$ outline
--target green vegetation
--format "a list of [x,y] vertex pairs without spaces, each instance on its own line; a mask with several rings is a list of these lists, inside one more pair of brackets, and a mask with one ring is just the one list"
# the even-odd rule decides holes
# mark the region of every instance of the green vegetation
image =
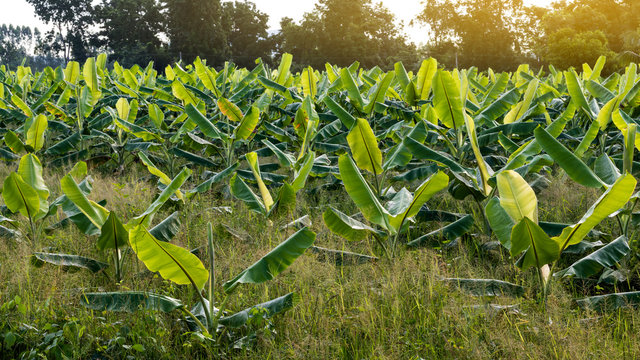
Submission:
[[219,72],[198,57],[191,65],[168,65],[160,75],[152,66],[108,67],[105,55],[38,72],[21,66],[14,71],[0,66],[0,113],[4,143],[0,151],[4,163],[0,233],[0,351],[6,358],[86,358],[90,357],[195,358],[576,358],[588,351],[598,356],[638,357],[637,316],[633,308],[640,304],[637,201],[640,100],[640,77],[634,62],[622,72],[602,77],[607,58],[583,66],[583,72],[533,71],[525,64],[512,73],[481,72],[474,68],[445,71],[432,57],[410,71],[399,61],[392,70],[326,64],[322,72],[310,66],[299,72],[292,71],[293,56],[285,53],[274,70],[260,60],[251,70],[228,63]]

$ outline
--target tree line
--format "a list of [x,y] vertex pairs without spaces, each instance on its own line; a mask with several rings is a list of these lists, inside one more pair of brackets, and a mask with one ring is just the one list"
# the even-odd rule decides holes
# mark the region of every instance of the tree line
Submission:
[[324,67],[325,62],[345,66],[357,60],[365,67],[380,66],[388,69],[396,60],[411,65],[426,57],[435,57],[448,68],[476,66],[480,69],[513,70],[524,62],[533,66],[552,65],[558,68],[579,67],[583,62],[593,63],[601,55],[609,56],[608,71],[615,71],[630,61],[638,61],[640,50],[640,2],[636,0],[561,0],[547,8],[524,5],[522,0],[427,0],[422,2],[422,10],[410,23],[427,27],[420,47],[409,41],[404,33],[404,25],[384,5],[367,0],[318,0],[313,10],[304,14],[300,22],[284,17],[280,22],[280,30],[270,32],[268,26],[269,17],[250,1],[191,0],[87,0],[27,0],[35,9],[36,16],[52,27],[44,33],[24,27],[0,26],[0,61],[11,66],[19,65],[25,57],[34,65],[85,59],[100,52],[108,52],[111,59],[127,66],[153,61],[158,69],[173,61],[191,62],[198,56],[214,66],[222,66],[225,61],[231,61],[239,66],[250,68],[258,57],[266,63],[275,63],[283,52],[292,53],[298,66]]

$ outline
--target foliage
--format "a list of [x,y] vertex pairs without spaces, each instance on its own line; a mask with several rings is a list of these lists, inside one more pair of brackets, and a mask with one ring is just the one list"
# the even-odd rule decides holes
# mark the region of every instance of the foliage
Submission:
[[[195,336],[206,350],[245,345],[260,332],[269,332],[272,316],[308,299],[305,292],[290,293],[297,287],[298,261],[311,270],[321,265],[303,257],[308,248],[332,266],[378,263],[382,274],[393,274],[408,259],[433,254],[435,268],[453,268],[449,252],[465,251],[470,261],[493,262],[480,279],[448,274],[442,281],[483,296],[535,294],[537,289],[528,269],[537,270],[543,296],[534,300],[546,299],[561,291],[600,296],[603,289],[593,286],[595,280],[609,286],[606,293],[622,287],[630,292],[582,301],[588,303],[636,301],[638,258],[639,195],[634,193],[638,174],[640,82],[636,63],[629,65],[622,74],[603,76],[608,59],[601,57],[593,64],[583,64],[582,70],[538,72],[523,64],[514,72],[480,71],[476,68],[443,70],[432,57],[415,66],[395,63],[392,70],[326,64],[322,72],[310,66],[296,72],[291,54],[283,54],[276,70],[259,60],[251,70],[228,63],[218,70],[197,58],[190,64],[170,64],[159,73],[152,65],[125,67],[116,62],[110,69],[105,53],[96,57],[37,72],[23,65],[14,69],[1,68],[0,101],[4,139],[0,154],[9,165],[3,183],[2,245],[20,250],[49,278],[51,264],[69,273],[55,275],[68,280],[78,268],[77,299],[64,302],[75,313],[78,301],[94,310],[155,311],[162,321],[184,316],[173,324],[176,333]],[[136,198],[123,206],[123,197],[106,204],[104,191],[94,192],[89,172],[110,172],[118,185],[122,176],[134,176]],[[566,214],[564,206],[538,206],[585,192],[592,196]],[[253,240],[222,223],[223,214],[241,209],[233,218],[252,230]],[[84,236],[80,246],[69,244],[64,227],[74,223],[76,237]],[[270,296],[249,303],[235,293],[256,292]],[[547,186],[559,178],[574,189],[558,196],[558,187]],[[215,250],[224,240],[238,248],[229,253]],[[184,209],[201,215],[190,215],[188,225],[180,226]],[[552,279],[579,278],[570,288]],[[25,285],[36,278],[27,270]],[[223,268],[216,265],[216,256],[223,258]],[[203,225],[210,220],[205,242]],[[53,198],[59,182],[62,195]],[[255,261],[252,265],[242,262],[246,256]]]
[[415,55],[403,36],[398,33],[399,26],[391,12],[380,4],[375,5],[369,0],[346,1],[330,0],[320,0],[313,11],[305,14],[302,21],[297,25],[291,18],[283,18],[280,24],[281,30],[278,37],[280,51],[290,53],[302,64],[306,64],[318,68],[322,66],[327,62],[341,66],[346,66],[355,61],[361,62],[363,66],[368,67],[379,65],[388,67],[395,61],[401,60],[409,63],[415,61]]

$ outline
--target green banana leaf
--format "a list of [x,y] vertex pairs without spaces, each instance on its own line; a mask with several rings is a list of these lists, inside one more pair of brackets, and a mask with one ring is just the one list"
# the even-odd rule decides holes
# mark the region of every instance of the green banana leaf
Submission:
[[574,70],[564,72],[567,85],[567,88],[572,100],[589,116],[593,119],[593,114],[585,96],[581,83],[578,76]]
[[65,269],[74,268],[78,269],[82,268],[90,271],[93,273],[97,273],[103,270],[109,266],[108,264],[89,258],[81,256],[65,254],[36,252],[32,254],[32,262],[36,267],[40,267],[45,263],[49,263],[54,265],[61,266]]
[[156,294],[148,292],[134,291],[124,291],[122,292],[83,293],[81,297],[81,304],[88,308],[99,311],[110,311],[133,312],[143,309],[166,312],[167,313],[185,306],[179,300],[163,295]]
[[234,140],[247,140],[253,132],[258,123],[260,119],[260,110],[256,106],[252,106],[248,112],[244,116],[237,127],[234,130]]
[[34,152],[39,151],[43,147],[45,139],[45,132],[48,126],[48,122],[46,116],[42,114],[36,116],[28,129],[26,133],[26,138],[25,145],[32,148]]
[[18,170],[18,175],[38,193],[40,203],[38,212],[33,218],[37,220],[47,215],[48,211],[49,205],[47,200],[49,196],[49,190],[44,181],[42,173],[42,166],[39,159],[33,154],[26,154],[20,160]]
[[323,219],[327,228],[335,234],[351,241],[358,241],[363,239],[370,235],[374,235],[379,234],[379,231],[350,217],[343,213],[331,207],[329,207],[323,214]]
[[253,211],[266,215],[267,211],[262,201],[247,185],[236,173],[231,178],[229,183],[230,189],[231,194],[237,198],[241,200]]
[[558,164],[567,174],[571,179],[580,184],[588,187],[601,188],[604,184],[589,167],[546,131],[542,127],[538,127],[534,132],[535,137],[538,143]]
[[443,70],[438,70],[433,78],[433,105],[437,115],[443,125],[449,128],[460,128],[465,124],[463,101],[460,97],[460,86],[454,79],[451,73]]
[[109,249],[119,249],[129,244],[129,232],[124,226],[118,218],[116,214],[112,210],[101,228],[100,236],[99,236],[97,244],[98,249],[102,250]]
[[485,207],[485,212],[491,228],[502,245],[509,251],[511,247],[511,232],[515,223],[506,211],[500,204],[500,199],[496,197],[492,197],[487,203]]
[[152,236],[157,239],[161,241],[169,242],[179,232],[181,224],[178,211],[174,212],[166,218],[151,229],[149,231]]
[[428,58],[430,59],[423,60],[417,74],[415,89],[416,100],[427,100],[431,91],[435,75],[438,69],[438,65],[437,60],[433,58]]
[[378,147],[377,140],[367,120],[358,117],[356,124],[347,136],[347,141],[351,150],[353,158],[360,169],[366,170],[375,175],[382,173],[382,153]]
[[305,227],[294,234],[284,241],[255,263],[227,282],[223,284],[224,291],[228,294],[234,291],[237,286],[242,283],[251,283],[258,284],[272,279],[291,265],[308,248],[312,245],[316,238],[316,234]]
[[629,253],[630,249],[626,236],[621,236],[605,246],[595,251],[589,255],[577,261],[567,268],[553,274],[554,276],[563,277],[575,276],[575,277],[585,279],[597,274],[606,267],[614,267],[623,258]]
[[145,211],[131,220],[128,224],[129,228],[141,224],[146,227],[150,225],[154,215],[175,192],[179,190],[184,183],[188,179],[192,172],[189,168],[184,168],[171,182]]
[[101,229],[107,218],[109,213],[105,208],[94,202],[87,199],[85,195],[81,189],[70,174],[68,174],[61,179],[61,187],[65,195],[76,207],[79,211],[87,217],[96,228]]
[[[192,121],[196,123],[201,132],[206,136],[212,139],[225,139],[227,135],[223,135],[197,108],[191,104],[188,104],[185,108],[185,112]],[[222,100],[220,98],[219,102]]]
[[139,225],[130,230],[129,237],[130,245],[138,257],[151,272],[158,272],[165,279],[180,285],[185,285],[190,284],[199,291],[203,288],[209,277],[209,273],[200,260],[194,255],[187,250],[167,242],[159,241],[150,234],[143,225]]
[[232,315],[221,317],[219,320],[219,324],[232,328],[237,328],[247,323],[250,317],[255,316],[263,311],[262,316],[265,318],[269,318],[274,316],[294,307],[300,300],[300,296],[294,293],[291,293],[266,302],[251,307],[243,310]]
[[13,172],[4,180],[2,194],[5,203],[11,212],[19,212],[24,216],[28,218],[33,219],[40,210],[40,198],[38,192],[28,184],[16,173]]
[[330,96],[326,96],[323,100],[324,103],[331,112],[342,122],[347,129],[352,129],[356,122],[356,118],[353,116],[341,106],[332,98]]
[[584,239],[591,230],[608,216],[623,207],[629,200],[633,194],[637,182],[632,175],[626,174],[618,179],[590,208],[581,219],[578,223],[564,229],[560,235],[553,238],[560,246],[560,250],[562,251],[571,245],[575,245]]
[[364,112],[364,101],[356,83],[350,72],[348,68],[342,68],[340,71],[340,78],[344,87],[347,91],[348,96],[353,106],[361,112]]
[[367,220],[381,226],[390,231],[394,231],[389,222],[389,213],[380,203],[367,183],[357,168],[355,164],[349,155],[346,154],[339,157],[339,164],[340,174],[346,190],[351,198]]
[[438,173],[432,175],[418,187],[409,201],[400,211],[390,218],[390,223],[393,228],[401,229],[406,220],[415,216],[423,205],[437,193],[447,187],[449,182],[449,177],[441,171],[436,172]]
[[500,205],[515,222],[520,222],[523,218],[527,217],[537,224],[538,218],[538,210],[537,199],[534,191],[524,179],[516,172],[512,170],[506,170],[497,175],[497,185],[500,196]]
[[528,217],[523,217],[513,228],[511,234],[511,244],[510,253],[512,257],[516,257],[525,251],[523,260],[518,262],[522,270],[526,270],[530,267],[540,268],[545,265],[551,263],[559,258],[561,252],[558,243],[552,239],[534,222]]

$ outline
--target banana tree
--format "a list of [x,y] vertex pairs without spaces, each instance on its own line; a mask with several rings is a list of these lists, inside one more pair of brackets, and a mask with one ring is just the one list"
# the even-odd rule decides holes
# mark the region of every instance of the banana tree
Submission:
[[305,184],[314,164],[315,156],[315,152],[309,152],[300,162],[298,169],[291,174],[287,180],[283,181],[281,187],[277,190],[278,195],[275,201],[265,183],[261,171],[258,156],[256,152],[251,152],[244,155],[250,168],[255,182],[259,190],[260,196],[257,196],[241,177],[236,173],[232,176],[229,183],[231,194],[242,201],[253,211],[260,213],[265,216],[269,216],[277,207],[285,207],[291,209],[295,205],[297,193],[304,188]]
[[37,244],[45,218],[53,213],[56,208],[51,209],[48,200],[50,192],[44,181],[43,176],[42,164],[36,155],[30,153],[23,156],[20,160],[17,172],[11,172],[5,179],[3,185],[2,194],[5,204],[10,211],[14,213],[20,213],[29,220],[29,226],[30,240],[32,244]]
[[438,172],[427,179],[417,188],[413,194],[405,188],[398,191],[388,203],[386,207],[381,204],[374,191],[365,180],[352,158],[346,154],[339,157],[340,176],[347,192],[362,214],[365,219],[381,228],[381,230],[377,230],[356,220],[333,208],[327,209],[323,214],[323,218],[327,226],[332,232],[349,240],[361,239],[369,235],[373,235],[388,257],[393,257],[396,252],[397,245],[399,241],[400,234],[407,231],[409,224],[418,212],[421,206],[425,203],[434,195],[448,185],[449,179],[447,175],[442,172]]
[[[189,310],[180,300],[150,292],[131,291],[104,293],[85,293],[82,297],[82,304],[95,310],[134,311],[141,307],[168,312],[179,309],[191,318],[204,336],[217,340],[217,333],[238,328],[246,324],[253,315],[260,314],[270,317],[293,307],[300,297],[292,293],[229,315],[225,316],[225,308],[229,297],[242,284],[260,284],[272,279],[287,268],[313,244],[316,234],[306,228],[299,230],[249,267],[230,280],[224,283],[222,287],[223,299],[219,302],[215,297],[216,280],[214,276],[215,265],[213,231],[210,222],[208,226],[209,270],[200,259],[184,248],[156,239],[142,223],[129,230],[129,244],[138,257],[150,271],[159,273],[162,278],[179,285],[190,285],[198,297],[198,304]],[[207,285],[206,297],[202,294]]]
[[[100,251],[113,250],[113,263],[115,267],[115,282],[120,283],[123,276],[122,270],[125,259],[123,250],[129,245],[130,230],[140,224],[150,228],[154,216],[161,207],[173,194],[178,193],[180,188],[190,175],[192,170],[185,169],[169,183],[165,189],[149,206],[144,212],[127,223],[123,223],[114,211],[110,211],[100,204],[88,199],[87,195],[91,190],[90,183],[87,178],[78,185],[71,173],[61,179],[61,186],[64,196],[56,200],[56,207],[60,204],[70,220],[85,234],[91,236],[97,236],[96,248]],[[89,268],[94,272],[100,272],[109,265],[89,258],[81,258],[74,255],[64,254],[48,254],[35,253],[35,257],[40,261],[65,266],[73,266],[87,268],[89,264],[104,264],[99,268]],[[179,217],[174,213],[151,229],[150,232],[163,241],[169,241],[175,234],[179,225]]]
[[[225,98],[220,98],[217,102],[218,112],[215,116],[224,118],[224,122],[214,123],[204,115],[192,104],[188,104],[184,110],[190,120],[197,125],[201,132],[209,139],[214,140],[218,140],[222,145],[223,152],[219,154],[228,168],[235,160],[235,148],[241,143],[246,141],[253,136],[253,133],[260,120],[260,111],[258,107],[252,105],[244,114],[237,105]],[[232,125],[237,122],[237,125]]]
[[534,267],[538,270],[538,274],[544,300],[547,297],[551,275],[562,253],[570,246],[580,244],[591,230],[610,215],[624,206],[632,196],[637,181],[629,174],[621,177],[605,191],[602,195],[576,224],[565,227],[558,236],[550,237],[538,224],[538,208],[537,199],[533,190],[525,180],[516,171],[506,170],[497,175],[497,185],[500,198],[494,197],[486,205],[487,216],[498,239],[514,258],[520,256],[515,264],[523,270]]

